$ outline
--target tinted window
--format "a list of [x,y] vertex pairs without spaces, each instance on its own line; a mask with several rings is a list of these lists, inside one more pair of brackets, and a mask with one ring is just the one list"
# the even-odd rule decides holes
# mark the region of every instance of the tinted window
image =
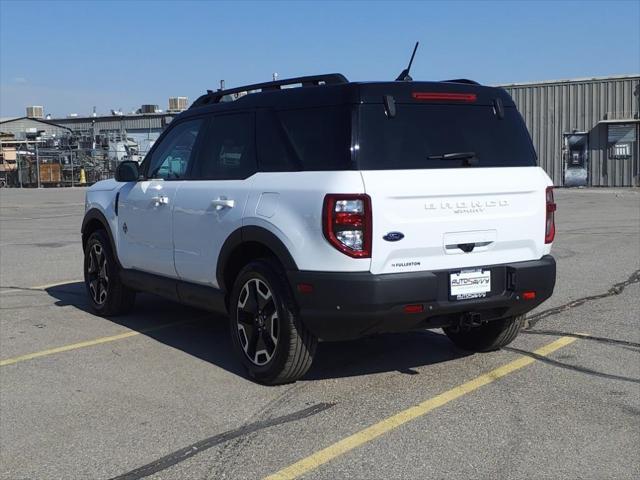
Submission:
[[150,178],[177,179],[184,178],[192,158],[192,152],[197,138],[203,122],[202,118],[189,121],[182,122],[171,129],[163,138],[158,146],[154,149],[149,163],[148,176]]
[[[279,122],[278,128],[281,128],[283,137],[277,137],[285,143],[278,147],[283,155],[290,155],[284,163],[290,165],[299,165],[301,169],[308,171],[329,170],[342,170],[351,168],[350,146],[351,142],[351,111],[349,106],[336,106],[294,110],[279,111],[276,115]],[[266,165],[270,164],[265,160]]]
[[285,131],[281,121],[277,114],[274,110],[260,110],[256,115],[257,122],[256,129],[256,136],[258,165],[260,171],[273,172],[296,171],[302,170],[301,162],[296,153],[290,140]]
[[239,114],[222,115],[213,117],[209,125],[203,144],[202,153],[199,157],[194,173],[194,177],[200,179],[243,179],[252,175],[256,170],[255,143],[255,122],[253,113],[243,113]]
[[474,152],[480,167],[536,166],[535,153],[528,132],[517,110],[512,107],[505,108],[505,116],[500,120],[491,106],[449,105],[415,105],[397,104],[397,115],[393,118],[386,118],[383,105],[364,105],[360,107],[358,166],[364,170],[446,168],[464,167],[467,161],[461,159],[449,160],[428,159],[428,157],[461,152]]

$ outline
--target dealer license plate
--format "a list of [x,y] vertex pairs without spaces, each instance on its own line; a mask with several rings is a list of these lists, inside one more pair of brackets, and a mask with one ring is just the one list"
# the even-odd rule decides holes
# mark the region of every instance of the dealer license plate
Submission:
[[458,300],[477,298],[485,298],[491,290],[491,274],[490,270],[478,269],[470,269],[450,274],[450,296]]

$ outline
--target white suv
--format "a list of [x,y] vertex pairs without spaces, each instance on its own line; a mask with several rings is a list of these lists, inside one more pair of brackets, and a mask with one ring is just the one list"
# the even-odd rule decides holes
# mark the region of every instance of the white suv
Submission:
[[136,291],[152,292],[186,304],[229,314],[232,343],[251,377],[268,385],[295,381],[309,370],[318,340],[344,340],[385,332],[441,327],[456,345],[475,352],[497,349],[513,340],[523,324],[524,314],[551,296],[555,282],[555,261],[549,254],[555,231],[552,181],[538,165],[531,140],[511,98],[503,89],[481,86],[473,81],[352,83],[337,73],[267,83],[205,94],[171,122],[142,163],[121,162],[114,180],[102,181],[88,189],[82,229],[85,281],[92,308],[99,315],[116,315],[132,308]]

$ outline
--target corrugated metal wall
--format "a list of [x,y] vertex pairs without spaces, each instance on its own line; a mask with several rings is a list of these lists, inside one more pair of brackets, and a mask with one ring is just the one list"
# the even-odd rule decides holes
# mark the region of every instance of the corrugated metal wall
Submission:
[[589,184],[595,186],[632,186],[638,184],[638,126],[636,122],[636,148],[633,159],[623,160],[607,158],[607,125],[601,121],[608,120],[638,119],[638,106],[640,91],[640,76],[600,79],[564,81],[544,83],[507,85],[503,86],[513,98],[527,125],[539,158],[540,165],[546,170],[556,185],[563,185],[563,133],[568,133],[574,130],[589,132]]

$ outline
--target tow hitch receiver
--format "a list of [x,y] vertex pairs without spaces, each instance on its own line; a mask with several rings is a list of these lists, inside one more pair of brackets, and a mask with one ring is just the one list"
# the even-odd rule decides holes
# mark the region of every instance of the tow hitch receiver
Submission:
[[461,315],[457,325],[457,330],[460,331],[468,330],[475,327],[479,327],[484,324],[488,323],[488,320],[482,319],[480,314],[477,312],[468,312],[462,315]]

